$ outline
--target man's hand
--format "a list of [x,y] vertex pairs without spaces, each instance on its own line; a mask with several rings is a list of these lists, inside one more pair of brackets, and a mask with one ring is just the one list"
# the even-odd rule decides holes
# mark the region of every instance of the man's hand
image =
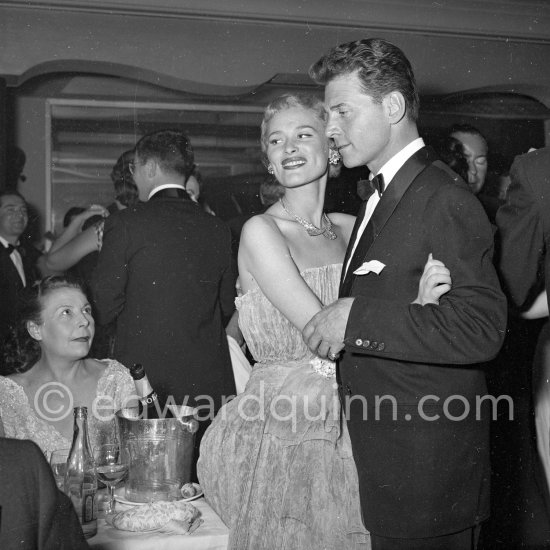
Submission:
[[307,324],[304,328],[302,334],[305,342],[311,351],[323,358],[327,358],[334,360],[338,354],[344,347],[345,330],[347,325],[348,319],[354,298],[342,298],[319,311]]

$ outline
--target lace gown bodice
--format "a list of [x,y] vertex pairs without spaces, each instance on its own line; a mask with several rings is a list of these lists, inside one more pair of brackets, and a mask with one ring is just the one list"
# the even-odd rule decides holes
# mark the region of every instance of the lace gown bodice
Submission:
[[[251,354],[259,364],[281,363],[309,361],[315,357],[309,350],[304,342],[301,334],[264,295],[258,286],[257,286],[236,299],[236,306],[239,312],[239,325]],[[338,299],[338,290],[342,263],[305,269],[301,274],[306,283],[318,297],[323,305],[327,305]]]
[[[23,387],[9,378],[0,376],[0,417],[6,437],[33,440],[49,458],[52,450],[70,448],[72,442],[65,437],[52,425],[38,415],[28,399]],[[131,396],[135,394],[135,388],[133,380],[125,367],[114,359],[103,359],[106,369],[98,381],[96,393],[96,398],[105,396],[105,400],[100,403],[102,407],[108,403],[113,403],[113,413]],[[88,420],[90,440],[92,447],[102,443],[109,443],[114,439],[115,431],[114,420],[104,421],[94,415],[92,411],[88,411]],[[108,416],[106,409],[101,408],[101,415]]]

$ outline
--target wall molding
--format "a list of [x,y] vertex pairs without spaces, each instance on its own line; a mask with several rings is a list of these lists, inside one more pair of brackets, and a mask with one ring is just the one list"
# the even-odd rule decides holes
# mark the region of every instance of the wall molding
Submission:
[[188,0],[184,3],[178,0],[132,0],[85,1],[81,0],[11,0],[0,2],[0,7],[11,7],[29,10],[70,11],[90,13],[163,18],[176,18],[292,25],[307,24],[317,28],[338,27],[416,33],[420,32],[434,36],[454,36],[541,43],[550,43],[550,3],[546,0],[456,0],[452,2],[434,2],[426,0],[340,0],[336,9],[334,0],[303,0],[299,4],[293,0],[238,0]]

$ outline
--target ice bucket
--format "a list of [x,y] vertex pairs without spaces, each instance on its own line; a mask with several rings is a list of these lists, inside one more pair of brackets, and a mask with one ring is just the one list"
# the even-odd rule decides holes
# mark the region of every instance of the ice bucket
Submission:
[[177,418],[146,419],[137,417],[137,409],[132,408],[122,409],[115,414],[122,457],[130,465],[125,485],[125,497],[128,501],[145,503],[163,500],[176,500],[182,498],[180,491],[182,485],[190,481],[194,450],[194,439],[199,423],[194,417],[195,408],[183,406],[179,410]]

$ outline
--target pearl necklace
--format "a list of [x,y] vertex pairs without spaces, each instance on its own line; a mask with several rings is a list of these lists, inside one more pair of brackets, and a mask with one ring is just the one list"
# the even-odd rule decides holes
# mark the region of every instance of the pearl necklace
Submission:
[[297,215],[288,209],[282,197],[279,200],[283,209],[289,216],[293,218],[301,225],[305,228],[309,236],[315,236],[322,235],[326,238],[332,240],[336,239],[338,237],[332,229],[332,223],[324,211],[321,220],[321,228],[318,227]]

